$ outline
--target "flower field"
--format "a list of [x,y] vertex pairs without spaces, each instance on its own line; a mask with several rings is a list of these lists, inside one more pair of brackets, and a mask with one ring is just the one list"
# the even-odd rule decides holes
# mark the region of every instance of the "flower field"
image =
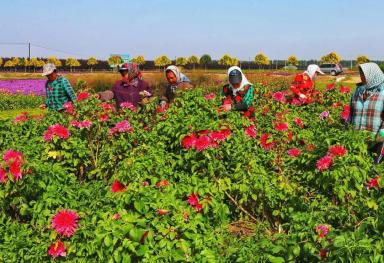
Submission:
[[181,93],[165,112],[156,112],[157,98],[141,109],[125,104],[119,112],[115,111],[112,103],[101,102],[85,92],[78,94],[78,102],[66,104],[66,113],[50,113],[44,116],[20,115],[14,119],[0,120],[0,259],[4,262],[39,262],[50,261],[87,262],[312,262],[383,262],[384,199],[380,177],[384,170],[382,165],[374,166],[366,145],[372,139],[369,134],[352,130],[346,123],[349,112],[349,101],[353,88],[334,82],[321,91],[320,102],[302,106],[297,102],[289,103],[285,95],[286,82],[274,80],[255,85],[255,120],[246,119],[236,112],[220,111],[219,87],[199,88]]

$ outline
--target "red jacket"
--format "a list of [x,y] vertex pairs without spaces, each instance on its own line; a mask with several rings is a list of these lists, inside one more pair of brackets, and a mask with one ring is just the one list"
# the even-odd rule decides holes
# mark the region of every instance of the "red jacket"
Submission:
[[316,92],[314,88],[314,83],[308,75],[304,73],[301,74],[297,74],[295,77],[294,82],[293,80],[290,90],[294,93],[296,97],[300,98],[300,95],[303,95],[307,98],[303,101],[307,103],[311,102]]

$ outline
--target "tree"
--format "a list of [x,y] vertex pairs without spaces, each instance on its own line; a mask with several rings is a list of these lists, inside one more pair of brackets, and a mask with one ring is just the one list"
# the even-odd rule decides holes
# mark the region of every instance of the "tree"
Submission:
[[206,70],[206,65],[210,64],[212,63],[212,59],[211,56],[207,55],[209,54],[204,54],[200,59],[200,65],[204,65],[204,66]]
[[5,68],[10,68],[14,67],[13,61],[11,60],[7,60],[4,65]]
[[173,62],[167,57],[169,56],[163,55],[162,56],[158,56],[160,57],[155,58],[154,62],[155,66],[161,67],[165,67],[165,66],[170,64]]
[[36,58],[34,57],[33,59],[32,57],[29,63],[31,67],[32,66],[34,70],[34,73],[36,68],[36,67],[40,67],[40,61]]
[[296,56],[294,55],[292,55],[288,57],[287,61],[288,65],[296,66],[300,63],[299,62]]
[[69,66],[70,67],[70,71],[72,72],[72,68],[74,67],[78,67],[80,66],[80,62],[75,58],[67,58],[66,63],[65,61],[66,66]]
[[96,58],[94,57],[90,57],[87,61],[87,65],[89,65],[92,73],[93,70],[93,66],[97,64],[98,64],[98,62]]
[[60,60],[53,56],[51,56],[47,58],[47,63],[51,63],[55,65],[56,67],[60,67],[62,66],[62,62]]
[[31,66],[30,65],[30,62],[28,58],[23,58],[22,60],[21,58],[20,65],[23,66],[24,66],[25,72],[27,71],[27,67]]
[[357,66],[358,65],[363,64],[369,62],[369,60],[367,56],[365,55],[359,55],[356,59]]
[[1,57],[0,59],[0,67],[1,67],[3,63],[3,59]]
[[179,66],[184,66],[188,64],[188,59],[184,57],[177,57],[176,60],[176,65]]
[[132,59],[132,62],[137,63],[135,64],[141,65],[145,64],[145,60],[144,56],[141,55],[137,56],[138,57]]
[[255,64],[259,66],[259,68],[262,66],[266,66],[270,64],[269,58],[264,54],[262,53],[258,53],[255,57],[254,62],[255,60]]
[[195,65],[199,63],[199,58],[195,55],[191,55],[193,56],[189,57],[188,62],[189,64],[193,64],[193,68],[195,71]]
[[223,55],[219,61],[220,66],[221,65],[224,65],[229,67],[232,66],[236,66],[238,63],[239,62],[237,58],[233,57],[232,57],[228,54],[224,54],[226,55]]
[[110,56],[108,59],[108,64],[112,67],[116,67],[120,64],[122,63],[122,59],[121,57],[117,55],[112,55],[114,56]]
[[332,52],[322,57],[321,58],[320,62],[323,64],[325,63],[329,63],[338,64],[341,60],[341,58],[336,52]]
[[17,70],[17,66],[20,66],[21,64],[21,59],[17,57],[13,57],[11,60],[14,68],[16,73]]

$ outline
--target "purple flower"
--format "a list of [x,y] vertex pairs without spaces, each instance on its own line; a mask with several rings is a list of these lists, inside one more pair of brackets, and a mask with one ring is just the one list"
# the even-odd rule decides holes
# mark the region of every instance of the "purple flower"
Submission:
[[329,115],[329,111],[323,111],[319,116],[319,117],[322,121],[329,117],[330,113]]
[[32,95],[41,96],[45,95],[45,86],[46,80],[42,79],[15,79],[13,80],[0,80],[0,93],[20,94],[27,95]]

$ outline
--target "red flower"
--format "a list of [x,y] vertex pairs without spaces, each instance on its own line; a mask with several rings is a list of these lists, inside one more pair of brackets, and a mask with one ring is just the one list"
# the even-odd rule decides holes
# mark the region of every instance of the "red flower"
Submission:
[[255,138],[256,136],[256,127],[255,125],[251,125],[251,126],[245,128],[244,133],[245,131],[245,135],[251,138]]
[[63,108],[64,108],[66,112],[72,115],[74,114],[75,110],[75,108],[72,102],[70,101],[66,102],[64,105],[63,103]]
[[324,238],[328,233],[328,231],[329,229],[327,225],[320,225],[316,227],[316,231],[318,235],[320,238]]
[[291,104],[298,106],[301,106],[302,104],[302,103],[299,99],[295,98],[294,97],[291,101]]
[[198,193],[192,193],[189,197],[188,195],[188,199],[187,201],[191,207],[194,207],[196,211],[200,211],[202,209],[202,205],[199,202],[198,197]]
[[335,146],[331,146],[328,151],[328,154],[332,156],[345,156],[343,155],[347,154],[347,150],[342,146],[336,145]]
[[313,151],[315,148],[316,147],[312,144],[308,144],[306,147],[307,151]]
[[211,100],[216,98],[216,97],[215,93],[211,93],[207,95],[204,97],[206,100]]
[[322,248],[321,250],[320,248],[320,257],[324,259],[325,258],[327,257],[327,250]]
[[281,131],[287,131],[288,129],[288,125],[284,122],[280,122],[282,123],[276,123],[274,127],[276,129],[274,130]]
[[75,211],[62,209],[64,210],[59,211],[53,218],[52,221],[52,228],[54,228],[58,234],[68,237],[72,236],[74,234],[78,227],[77,222],[79,218],[78,214]]
[[326,155],[317,161],[316,166],[319,171],[323,171],[329,169],[331,166],[333,162],[333,160],[332,156],[328,155]]
[[198,152],[200,152],[209,148],[211,141],[209,136],[203,135],[196,140],[195,147]]
[[21,179],[22,178],[21,165],[21,161],[16,160],[16,161],[11,162],[9,165],[9,171],[14,178],[15,181],[17,181]]
[[1,167],[1,164],[0,167],[0,183],[1,183],[5,184],[8,178],[7,177],[6,171]]
[[132,103],[128,102],[124,102],[120,104],[120,107],[123,109],[128,109],[134,112],[136,111],[136,108]]
[[195,146],[197,139],[196,135],[193,133],[190,135],[188,135],[183,138],[181,142],[182,147],[185,149],[193,149]]
[[212,141],[216,142],[221,141],[225,141],[229,135],[228,135],[227,131],[221,130],[219,131],[214,131],[210,133],[210,137],[212,140]]
[[291,148],[293,149],[289,149],[287,152],[288,155],[292,157],[296,157],[300,155],[301,153],[301,151],[297,148]]
[[92,122],[88,120],[82,121],[78,121],[74,120],[70,122],[73,127],[76,127],[80,129],[86,128],[89,129],[91,127],[92,123]]
[[340,88],[340,92],[343,94],[347,94],[351,92],[351,88],[346,86],[341,86]]
[[100,106],[103,110],[107,112],[112,111],[116,110],[115,109],[114,106],[108,103],[104,102],[100,104]]
[[80,92],[77,98],[77,100],[78,102],[89,99],[90,98],[90,94],[87,92]]
[[285,97],[283,93],[281,92],[275,92],[275,94],[274,92],[272,96],[273,98],[273,99],[277,100],[275,101],[283,102],[285,101]]
[[293,139],[293,132],[290,131],[290,133],[289,131],[287,136],[288,142],[291,142]]
[[332,90],[335,88],[335,83],[330,83],[332,84],[327,85],[326,89],[327,91]]
[[163,216],[167,214],[168,214],[169,211],[164,209],[158,209],[157,212],[158,215]]
[[112,183],[111,190],[113,193],[120,192],[124,192],[126,188],[126,186],[118,181],[119,180],[116,180]]
[[236,97],[235,95],[235,102],[238,103],[242,101],[242,100],[241,96],[237,95]]
[[102,114],[101,116],[100,114],[99,120],[102,122],[107,122],[109,119],[109,115],[107,114]]
[[117,220],[121,219],[121,217],[119,213],[117,213],[113,215],[112,218],[113,220]]
[[163,180],[158,182],[157,181],[156,186],[157,188],[164,187],[168,186],[169,185],[169,181],[167,180]]
[[267,133],[263,134],[262,133],[260,140],[261,147],[265,150],[271,150],[275,144],[275,143],[272,138],[272,135]]
[[166,111],[167,111],[168,107],[169,109],[169,105],[167,102],[163,108],[161,105],[158,105],[156,111],[158,113],[162,113]]
[[367,184],[367,189],[369,190],[371,189],[379,186],[379,181],[380,177],[378,175],[377,177],[370,179]]
[[344,111],[342,113],[341,111],[340,117],[345,121],[347,121],[349,119],[350,111],[350,107],[351,106],[347,105],[344,107]]
[[295,118],[294,120],[295,124],[301,128],[304,128],[304,123],[302,119],[300,118]]
[[145,187],[149,186],[149,182],[148,181],[144,181],[143,184],[144,188]]
[[70,134],[69,130],[65,127],[59,124],[55,124],[49,127],[48,128],[46,132],[45,132],[43,137],[45,141],[52,141],[53,137],[56,136],[62,139],[67,139],[70,135]]
[[52,243],[50,247],[49,246],[48,254],[54,258],[55,259],[60,256],[66,257],[66,250],[62,242],[60,240],[55,243]]

